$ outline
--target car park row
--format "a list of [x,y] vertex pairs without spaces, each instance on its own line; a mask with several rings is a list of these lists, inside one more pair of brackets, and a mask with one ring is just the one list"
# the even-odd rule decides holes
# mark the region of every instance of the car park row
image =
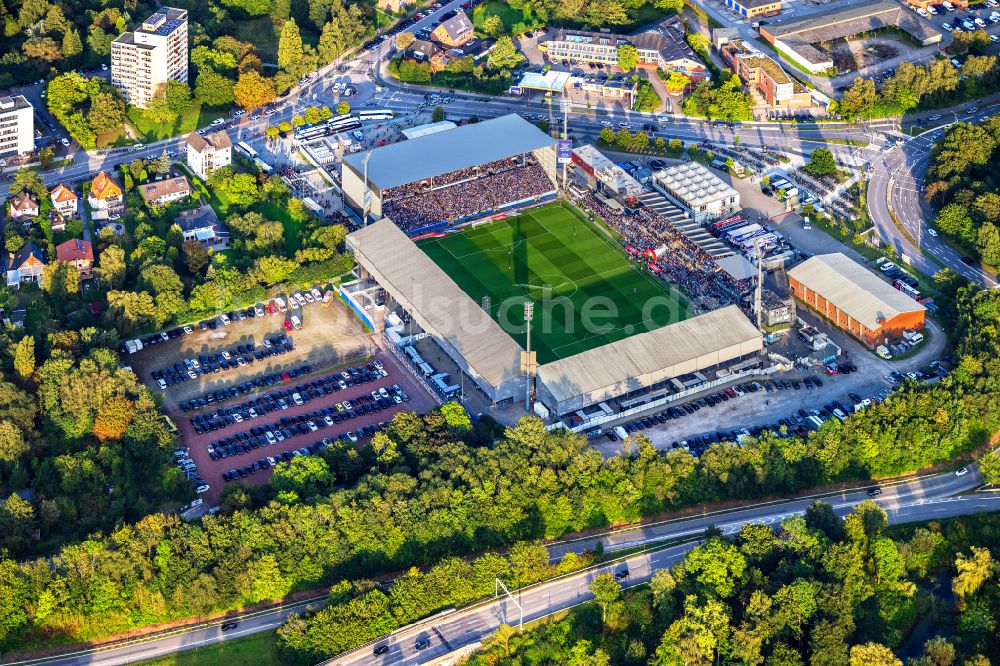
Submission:
[[[817,430],[827,419],[836,418],[842,421],[849,415],[884,401],[905,381],[933,381],[948,374],[947,367],[940,361],[934,360],[923,370],[903,374],[892,372],[884,378],[890,387],[866,399],[851,391],[843,400],[833,400],[819,408],[809,410],[802,408],[774,423],[735,430],[704,433],[671,444],[671,448],[684,448],[699,457],[713,444],[724,442],[741,443],[745,437],[757,437],[766,432],[779,437],[804,436],[811,430]],[[825,385],[820,377],[807,377],[803,380],[774,379],[761,382],[747,382],[657,413],[621,425],[606,433],[609,440],[613,441],[693,413],[705,407],[713,407],[725,401],[762,390],[768,393],[782,390],[815,389]],[[849,363],[826,365],[828,374],[848,374],[853,371]]]
[[[284,417],[273,423],[254,427],[247,431],[228,436],[208,445],[208,452],[213,461],[250,453],[254,450],[279,444],[293,437],[311,433],[366,414],[379,413],[409,399],[408,395],[396,384],[333,406],[320,408],[291,417]],[[248,465],[235,468],[222,474],[223,480],[227,482],[239,479],[299,456],[313,454],[331,445],[334,439],[355,445],[360,439],[373,435],[388,425],[388,420],[362,426],[293,450],[287,450],[275,455],[262,457]]]
[[224,402],[241,395],[248,394],[260,389],[290,381],[294,378],[312,373],[312,366],[307,364],[299,367],[263,375],[239,384],[225,388],[207,392],[201,396],[179,403],[183,411],[195,411],[216,403]]
[[[195,415],[190,421],[196,433],[211,432],[276,411],[288,409],[291,405],[299,405],[345,389],[358,383],[358,385],[388,376],[387,372],[380,362],[376,361],[366,367],[353,367],[339,373],[317,378],[289,388],[285,388],[238,404],[219,408],[209,413]],[[190,403],[182,403],[181,408],[185,411],[191,410]]]
[[[271,300],[266,304],[256,304],[247,308],[234,310],[219,315],[211,319],[202,320],[197,324],[200,330],[217,330],[220,325],[224,327],[250,318],[263,317],[267,314],[276,315],[283,313],[291,308],[302,307],[308,304],[317,302],[328,303],[332,300],[333,291],[322,292],[317,288],[291,293],[287,298],[277,297]],[[137,345],[136,349],[140,349],[173,339],[194,333],[193,324],[180,326],[147,336],[138,340],[142,345]],[[119,351],[124,354],[128,350],[124,342]]]
[[197,465],[191,458],[187,448],[180,448],[174,452],[175,460],[175,464],[195,486],[196,493],[201,494],[208,492],[210,487],[197,470]]
[[273,356],[283,354],[293,349],[291,340],[284,334],[264,339],[259,349],[253,342],[243,343],[223,351],[204,354],[199,354],[197,358],[186,358],[172,366],[153,371],[152,376],[161,390],[171,385],[198,378],[204,375],[246,366]]

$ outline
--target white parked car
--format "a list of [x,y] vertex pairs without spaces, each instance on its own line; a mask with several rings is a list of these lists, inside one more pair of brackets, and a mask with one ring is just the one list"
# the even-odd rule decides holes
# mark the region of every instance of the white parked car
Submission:
[[965,467],[963,467],[957,470],[956,469],[955,475],[960,477],[965,475],[968,474],[968,469]]
[[218,118],[214,120],[211,123],[212,126],[217,126],[222,124],[225,122],[222,118]]

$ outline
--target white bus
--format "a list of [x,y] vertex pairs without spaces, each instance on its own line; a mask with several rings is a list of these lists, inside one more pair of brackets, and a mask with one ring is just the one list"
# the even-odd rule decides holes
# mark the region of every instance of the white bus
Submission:
[[257,153],[249,144],[244,141],[237,142],[237,149],[247,157],[251,159],[254,159],[258,157]]
[[360,111],[357,113],[359,120],[363,121],[386,120],[393,118],[393,112],[389,110],[369,110],[365,111]]
[[272,167],[258,157],[255,157],[254,160],[255,163],[263,174],[268,175],[273,171]]

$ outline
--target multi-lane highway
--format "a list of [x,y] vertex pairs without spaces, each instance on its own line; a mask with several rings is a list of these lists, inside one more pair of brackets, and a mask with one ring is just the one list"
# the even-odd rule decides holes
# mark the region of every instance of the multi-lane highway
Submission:
[[[752,522],[775,525],[790,517],[802,514],[816,496],[756,504],[732,511],[711,513],[550,544],[549,551],[555,561],[566,553],[592,550],[599,539],[608,552],[667,541],[698,538],[710,524],[727,534],[735,534],[744,524]],[[239,622],[237,629],[222,633],[220,621],[141,641],[128,642],[97,651],[86,651],[35,660],[2,662],[6,664],[61,666],[118,666],[277,628],[291,612],[302,612],[309,601],[232,619]],[[377,664],[418,664],[486,638],[501,622],[516,623],[520,617],[515,605],[502,600],[462,609],[401,630],[377,643],[390,645],[389,653],[378,658]],[[946,473],[884,486],[882,494],[874,499],[887,510],[891,523],[911,522],[1000,509],[1000,495],[967,494],[981,482],[976,469],[972,466],[964,477]],[[595,575],[611,570],[629,570],[628,585],[646,582],[655,570],[675,564],[692,545],[688,544],[633,556],[623,562],[576,574],[514,592],[527,622],[590,599],[587,587]],[[820,498],[832,504],[841,516],[857,503],[869,497],[867,490],[823,494]],[[331,660],[331,664],[357,665],[374,663],[371,644]],[[428,637],[432,644],[424,650],[415,650],[416,640]]]

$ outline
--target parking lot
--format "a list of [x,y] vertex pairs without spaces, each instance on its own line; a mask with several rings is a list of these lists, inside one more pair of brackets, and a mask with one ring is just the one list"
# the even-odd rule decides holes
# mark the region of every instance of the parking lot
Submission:
[[[671,448],[673,443],[713,434],[780,426],[780,419],[793,419],[789,429],[798,425],[808,428],[807,419],[812,410],[821,410],[838,400],[850,409],[855,403],[849,393],[866,400],[890,390],[895,385],[885,378],[892,373],[918,372],[943,355],[946,345],[946,338],[942,330],[930,318],[927,323],[928,341],[908,359],[887,361],[877,357],[845,334],[819,322],[811,313],[799,311],[799,316],[824,332],[847,353],[845,358],[858,369],[848,374],[827,375],[822,369],[799,370],[745,381],[757,381],[763,386],[768,382],[783,381],[782,389],[746,391],[741,396],[704,407],[678,418],[666,420],[642,431],[659,450]],[[595,446],[606,456],[620,454],[622,449],[621,441],[610,441],[603,436],[595,441]],[[717,388],[681,401],[676,406],[702,399],[708,394],[717,394],[726,388]],[[660,407],[646,414],[659,415],[666,407]],[[814,387],[808,388],[804,382],[808,377]],[[616,423],[603,426],[608,431]],[[795,389],[792,382],[799,382],[799,388]],[[814,382],[817,378],[822,382],[818,387]],[[787,353],[787,349],[779,348],[780,353]],[[635,418],[622,420],[627,424]],[[799,410],[807,412],[804,417]]]
[[[179,402],[268,373],[279,372],[308,362],[315,368],[324,368],[344,364],[353,359],[366,358],[373,350],[373,343],[359,322],[337,298],[328,304],[314,303],[296,307],[284,313],[250,318],[223,326],[217,324],[216,330],[201,330],[198,324],[191,325],[192,333],[145,347],[139,352],[126,356],[125,360],[143,381],[150,385],[153,390],[164,394],[166,410],[175,411]],[[151,376],[154,371],[206,355],[220,353],[251,343],[257,348],[263,347],[264,339],[286,334],[293,344],[291,351],[233,369],[207,374],[170,386],[161,391]],[[294,316],[301,320],[301,329],[288,332],[284,326],[285,320]]]
[[[320,443],[324,439],[335,440],[351,431],[361,446],[371,437],[361,432],[364,428],[389,420],[399,411],[426,412],[435,402],[400,363],[390,354],[377,350],[373,358],[365,363],[350,363],[338,368],[321,368],[313,366],[313,372],[195,411],[177,409],[169,414],[179,429],[180,437],[197,472],[210,487],[202,496],[207,506],[216,504],[226,482],[223,477],[232,470],[245,468],[270,457],[276,459],[286,451],[290,456],[299,449]],[[201,414],[217,417],[219,410],[251,402],[256,406],[258,400],[276,405],[269,413],[261,409],[255,417],[229,423],[223,417],[223,426],[212,431],[198,432],[192,420]],[[371,381],[359,381],[343,388],[333,388],[342,372],[349,368],[361,369],[377,361],[387,374]],[[226,449],[218,443],[232,437],[232,444],[247,444],[250,451],[212,457],[208,447]],[[265,467],[248,474],[243,478],[238,475],[236,481],[258,485],[265,483],[274,471],[267,462]],[[379,406],[378,411],[358,409],[364,402],[373,403],[371,393],[384,389],[390,406]],[[349,401],[355,416],[347,417],[347,409],[338,409],[337,404]],[[312,384],[324,379],[331,380],[322,392]],[[327,423],[322,410],[330,410],[331,421],[336,417],[339,422]],[[395,401],[392,396],[405,394],[406,400]],[[275,435],[281,431],[281,442]],[[263,431],[272,432],[269,438]]]
[[[178,464],[200,490],[203,508],[215,505],[226,482],[223,475],[233,470],[244,470],[235,480],[262,485],[286,451],[289,458],[306,448],[305,454],[318,453],[324,439],[342,439],[360,447],[375,432],[374,425],[390,419],[401,409],[423,413],[436,401],[391,354],[386,353],[337,298],[312,301],[270,314],[279,300],[143,338],[143,348],[123,358],[152,390],[164,394],[164,409],[179,430]],[[223,444],[224,458],[219,452],[213,458],[207,445],[234,438]],[[247,444],[247,452],[224,448],[227,444]],[[159,385],[168,376],[169,385]]]

